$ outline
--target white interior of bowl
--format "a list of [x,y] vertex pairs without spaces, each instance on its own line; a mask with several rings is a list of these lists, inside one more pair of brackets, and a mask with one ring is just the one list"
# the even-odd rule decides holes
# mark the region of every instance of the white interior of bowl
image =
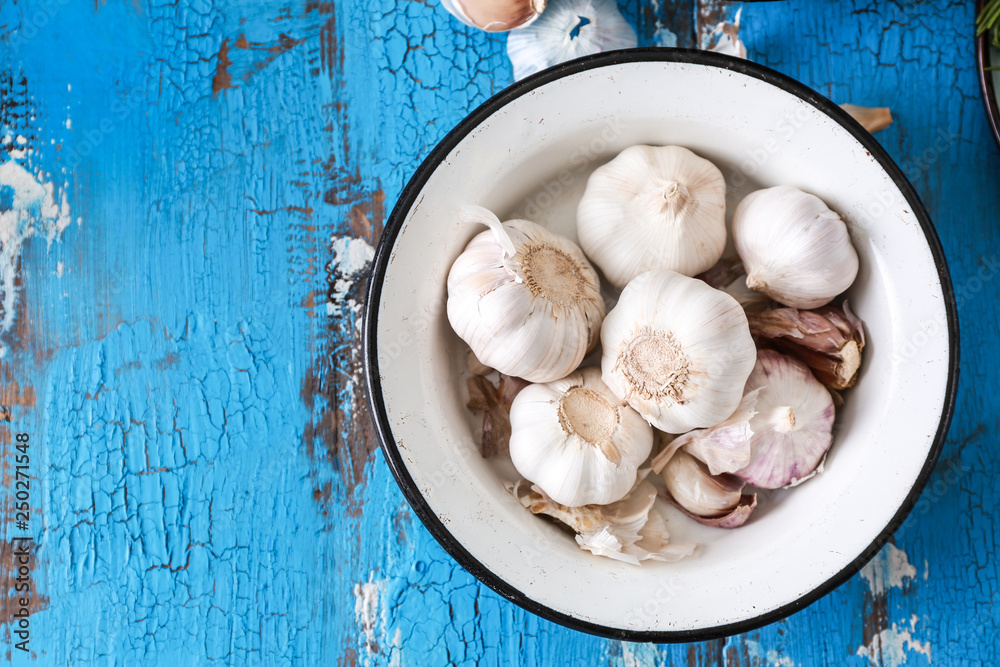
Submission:
[[[377,342],[384,403],[393,436],[408,470],[427,503],[458,542],[487,569],[535,602],[577,619],[615,629],[664,632],[702,629],[744,621],[777,609],[813,591],[850,564],[882,531],[910,492],[932,446],[945,401],[950,344],[938,271],[920,225],[894,182],[849,132],[810,104],[772,84],[742,74],[708,66],[665,62],[636,62],[587,70],[547,84],[515,99],[467,135],[432,174],[410,210],[393,247],[378,306]],[[628,565],[582,552],[568,535],[522,508],[502,487],[510,469],[482,459],[477,450],[477,421],[464,406],[465,346],[451,331],[444,314],[446,276],[451,264],[476,231],[456,221],[459,206],[478,203],[497,212],[502,219],[523,215],[575,239],[574,211],[590,172],[624,148],[637,143],[683,145],[718,164],[730,183],[729,214],[742,196],[758,187],[790,183],[819,196],[847,219],[863,266],[848,298],[866,324],[868,343],[860,384],[848,393],[825,472],[796,489],[767,495],[756,517],[738,530],[704,528],[663,505],[673,539],[701,544],[694,556],[676,564]]]

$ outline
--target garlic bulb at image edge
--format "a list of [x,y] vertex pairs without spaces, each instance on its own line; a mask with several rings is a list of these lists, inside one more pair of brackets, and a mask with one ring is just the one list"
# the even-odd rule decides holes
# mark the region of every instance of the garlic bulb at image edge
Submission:
[[564,377],[578,367],[586,354],[597,342],[601,325],[606,311],[597,274],[579,248],[569,240],[527,220],[511,220],[503,223],[492,213],[483,207],[471,206],[462,209],[461,216],[465,222],[477,222],[491,227],[472,240],[450,268],[447,284],[447,312],[452,328],[468,345],[481,363],[502,373],[535,382],[546,382]]
[[607,315],[601,333],[603,378],[614,394],[637,410],[651,424],[668,433],[684,433],[692,429],[714,426],[729,417],[741,402],[744,385],[754,366],[756,351],[743,309],[732,297],[700,281],[668,270],[646,272],[628,283],[613,310]]
[[726,242],[725,207],[725,178],[715,165],[680,146],[640,146],[628,147],[611,161],[595,170],[588,180],[585,192],[578,206],[577,225],[580,245],[613,285],[620,288],[640,274],[655,269],[669,269],[688,276],[709,270],[721,258]]
[[604,505],[621,499],[636,482],[638,467],[648,456],[652,448],[653,431],[639,414],[619,401],[601,379],[601,371],[596,368],[584,368],[560,380],[527,386],[516,395],[510,410],[511,432],[509,450],[512,462],[519,473],[542,489],[558,503],[572,507],[590,504]]
[[442,6],[454,16],[467,25],[489,32],[503,32],[529,24],[537,18],[545,8],[545,0],[441,0]]
[[744,198],[734,213],[732,229],[734,244],[747,272],[747,287],[769,296],[783,305],[805,309],[823,306],[851,286],[858,272],[858,257],[844,220],[817,197],[791,186],[783,185],[754,192]]
[[746,391],[750,392],[760,389],[755,408],[757,413],[748,421],[752,434],[749,444],[751,455],[749,464],[735,472],[738,477],[759,488],[770,489],[798,485],[821,470],[821,464],[832,442],[832,431],[835,415],[833,400],[828,390],[817,380],[806,365],[793,358],[771,350],[760,350],[757,362],[746,384]]
[[535,21],[529,25],[510,32],[507,41],[507,52],[512,65],[514,78],[519,79],[562,62],[588,55],[606,51],[636,47],[638,42],[635,31],[621,14],[615,0],[550,0],[543,14]]
[[692,554],[697,546],[693,543],[670,543],[666,524],[660,513],[653,506],[657,496],[656,488],[648,482],[640,480],[623,499],[607,505],[589,505],[578,507],[568,507],[556,502],[536,485],[530,487],[522,482],[504,484],[507,489],[520,503],[534,514],[544,514],[556,519],[576,532],[576,541],[581,548],[594,554],[638,565],[640,561],[651,560],[673,562]]

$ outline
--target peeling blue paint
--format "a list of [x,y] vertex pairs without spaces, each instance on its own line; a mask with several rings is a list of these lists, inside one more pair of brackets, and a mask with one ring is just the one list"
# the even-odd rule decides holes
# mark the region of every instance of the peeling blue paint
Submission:
[[[929,645],[936,663],[996,662],[995,552],[997,367],[991,349],[975,343],[997,333],[996,284],[974,279],[998,241],[996,172],[1000,156],[987,131],[972,66],[971,4],[950,2],[753,3],[743,8],[742,35],[753,58],[804,81],[839,102],[892,107],[897,122],[878,137],[911,176],[938,226],[961,298],[965,379],[952,433],[923,504],[896,536],[896,545],[927,570],[876,600],[861,576],[787,620],[736,638],[686,646],[633,645],[582,635],[534,617],[482,586],[450,558],[411,515],[373,443],[357,373],[359,286],[328,303],[328,276],[337,272],[333,238],[361,236],[369,242],[418,162],[467,112],[511,81],[502,38],[463,27],[434,2],[192,0],[82,3],[7,0],[0,9],[0,70],[20,82],[4,100],[3,129],[27,137],[26,165],[66,179],[72,213],[85,221],[67,228],[58,244],[31,241],[24,246],[18,340],[2,371],[37,393],[36,405],[15,405],[11,416],[37,439],[36,584],[46,605],[32,617],[34,661],[12,653],[15,664],[145,664],[541,665],[560,664],[669,665],[871,664],[858,650],[881,632],[914,627],[913,638]],[[688,2],[620,2],[644,44],[652,44],[662,24],[687,46],[694,42],[695,14]],[[911,665],[926,657],[910,650]]]

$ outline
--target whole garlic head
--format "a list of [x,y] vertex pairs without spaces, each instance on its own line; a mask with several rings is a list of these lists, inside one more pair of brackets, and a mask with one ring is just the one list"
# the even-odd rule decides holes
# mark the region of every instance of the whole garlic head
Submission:
[[738,477],[760,488],[769,489],[796,485],[814,475],[832,443],[832,431],[835,415],[833,400],[828,390],[814,376],[806,365],[791,357],[769,350],[760,350],[754,370],[746,383],[746,392],[752,392],[762,388],[755,407],[758,413],[749,420],[751,458],[748,465],[735,473]]
[[535,382],[546,382],[562,378],[578,367],[586,354],[596,343],[606,310],[597,274],[579,248],[569,240],[527,220],[511,220],[503,223],[492,213],[483,207],[465,207],[461,214],[464,220],[488,225],[491,229],[476,236],[452,265],[448,278],[447,315],[453,329],[468,344],[479,361],[505,375],[511,375]]
[[714,426],[729,417],[741,402],[744,384],[754,366],[756,351],[744,312],[734,298],[699,281],[668,270],[646,272],[633,280],[624,289],[615,308],[607,316],[601,333],[603,379],[615,394],[634,408],[654,426],[669,433],[684,433],[693,429]]
[[503,32],[529,24],[537,18],[545,8],[545,0],[441,0],[442,6],[454,16],[467,25],[489,32]]
[[581,246],[612,284],[620,288],[640,274],[655,269],[668,269],[689,276],[708,270],[721,258],[726,242],[725,209],[725,179],[716,166],[681,146],[640,146],[627,148],[611,161],[595,170],[589,179],[578,209],[577,227]]
[[792,186],[783,185],[753,192],[740,203],[734,214],[732,231],[734,243],[748,274],[746,283],[749,288],[767,295],[784,305],[804,309],[816,308],[824,305],[851,286],[858,272],[858,257],[843,219],[817,197]]
[[535,484],[559,504],[572,507],[590,504],[604,505],[622,499],[636,481],[638,467],[648,456],[652,448],[653,431],[639,414],[619,401],[602,381],[599,368],[584,368],[560,380],[527,386],[515,398],[510,411],[511,433],[509,451],[515,467],[521,475]]

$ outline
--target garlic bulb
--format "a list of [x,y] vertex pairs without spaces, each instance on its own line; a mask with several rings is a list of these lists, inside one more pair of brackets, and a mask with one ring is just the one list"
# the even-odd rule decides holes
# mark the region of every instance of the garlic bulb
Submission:
[[580,245],[613,285],[620,288],[640,274],[655,269],[669,269],[688,276],[708,270],[721,258],[726,242],[725,211],[725,179],[715,165],[680,146],[640,146],[628,147],[611,161],[593,172],[578,207],[577,227]]
[[754,366],[756,351],[743,310],[732,297],[698,280],[667,270],[646,272],[633,280],[624,289],[615,308],[607,315],[601,334],[603,349],[602,364],[603,378],[615,395],[627,402],[656,427],[669,433],[683,433],[695,428],[714,426],[732,414],[741,401],[746,380]]
[[615,0],[550,0],[547,8],[539,19],[530,25],[511,32],[507,41],[507,50],[512,66],[515,79],[519,79],[562,62],[599,52],[636,47],[637,37],[634,30],[621,14]]
[[693,543],[670,543],[666,525],[661,515],[653,507],[657,495],[655,487],[647,481],[639,481],[623,499],[607,505],[587,505],[580,507],[567,507],[556,502],[536,485],[529,488],[525,483],[506,483],[506,487],[519,502],[533,513],[551,516],[569,527],[576,533],[576,540],[580,547],[595,554],[638,565],[642,560],[675,561],[691,554],[697,546]]
[[545,0],[441,0],[442,6],[453,15],[467,25],[491,32],[499,32],[506,31],[526,25],[535,20],[545,8]]
[[651,452],[653,431],[638,413],[618,401],[601,379],[600,369],[585,368],[560,380],[527,386],[517,394],[510,411],[511,434],[509,448],[512,462],[520,474],[537,485],[557,502],[570,507],[590,504],[606,504],[621,499],[635,483],[639,466]]
[[736,209],[733,220],[733,241],[748,273],[747,286],[756,291],[764,293],[782,304],[798,308],[814,308],[824,305],[851,286],[858,272],[858,257],[844,221],[819,198],[791,186],[784,185],[757,191],[747,196]]
[[662,474],[670,499],[688,515],[701,523],[718,527],[734,528],[746,522],[756,505],[756,494],[743,494],[746,483],[731,474],[711,475],[701,461],[682,450],[676,452],[667,463]]
[[835,411],[830,393],[814,376],[806,365],[788,356],[769,350],[760,350],[754,369],[745,385],[748,392],[763,388],[756,403],[757,414],[749,421],[753,434],[750,441],[751,459],[748,465],[734,474],[759,488],[771,489],[798,484],[813,475],[831,445]]
[[578,367],[589,349],[596,344],[605,309],[597,274],[578,247],[570,241],[530,221],[514,220],[501,223],[497,217],[483,207],[467,207],[462,210],[463,220],[488,225],[491,229],[476,236],[452,265],[448,278],[447,314],[452,327],[468,345],[481,363],[502,373],[535,382],[546,382],[563,377]]
[[805,363],[819,380],[831,389],[840,390],[853,386],[857,379],[865,343],[863,324],[850,310],[846,300],[841,308],[829,305],[814,311],[781,308],[747,314],[752,334]]

